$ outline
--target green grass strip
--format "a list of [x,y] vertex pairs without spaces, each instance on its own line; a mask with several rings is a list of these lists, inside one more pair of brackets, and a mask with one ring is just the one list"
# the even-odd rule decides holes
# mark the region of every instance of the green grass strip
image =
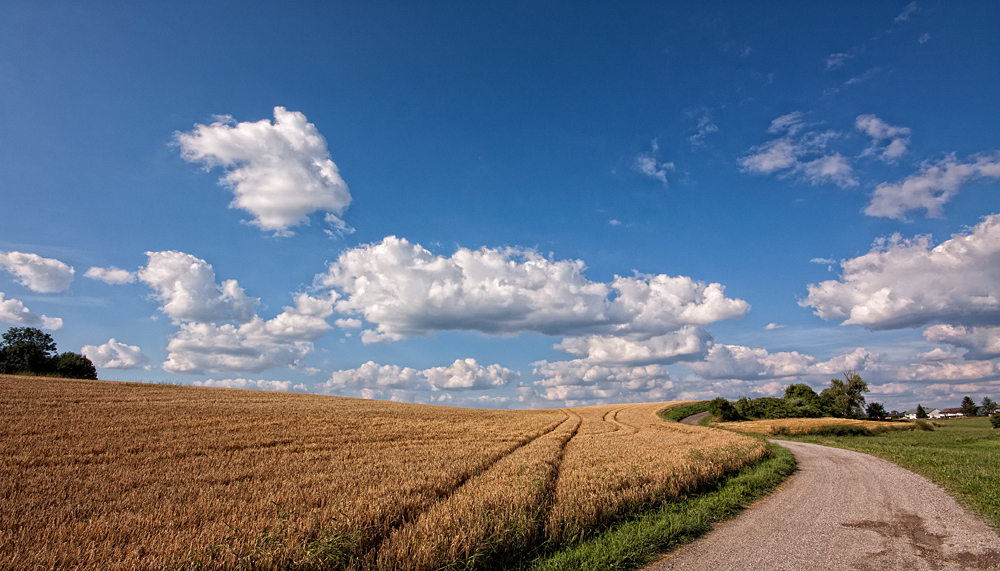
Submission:
[[677,422],[689,416],[703,412],[708,411],[710,403],[710,401],[701,401],[680,406],[666,410],[660,413],[661,417],[669,421]]
[[602,534],[531,562],[526,568],[533,571],[635,569],[648,563],[658,555],[692,541],[711,529],[711,524],[734,517],[749,504],[771,492],[795,470],[796,464],[793,455],[786,449],[770,444],[771,453],[768,458],[719,482],[714,489],[686,499],[665,504],[629,520],[621,522]]

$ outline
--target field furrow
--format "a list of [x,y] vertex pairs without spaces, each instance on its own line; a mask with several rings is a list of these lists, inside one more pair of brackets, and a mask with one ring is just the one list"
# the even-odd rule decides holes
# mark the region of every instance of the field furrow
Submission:
[[580,424],[579,416],[567,412],[566,420],[554,430],[536,439],[501,459],[489,470],[474,477],[447,499],[436,504],[413,523],[396,530],[379,551],[377,568],[382,569],[432,570],[447,567],[469,568],[474,562],[499,553],[528,548],[540,538],[560,460],[566,443],[573,437]]
[[762,442],[729,433],[662,421],[656,413],[666,408],[667,402],[576,408],[583,420],[577,435],[566,448],[555,493],[554,503],[548,518],[546,535],[550,541],[557,543],[575,540],[632,511],[675,497],[690,493],[728,472],[764,456],[768,451]]

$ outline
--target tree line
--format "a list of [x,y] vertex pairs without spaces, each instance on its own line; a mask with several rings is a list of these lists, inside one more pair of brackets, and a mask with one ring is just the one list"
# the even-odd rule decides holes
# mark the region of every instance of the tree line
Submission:
[[[765,397],[754,399],[741,398],[734,403],[722,398],[717,398],[710,403],[709,412],[723,421],[757,420],[766,419],[834,417],[879,420],[898,415],[897,411],[887,412],[882,404],[877,402],[867,403],[864,394],[870,391],[867,383],[852,368],[844,372],[844,379],[832,379],[830,386],[817,394],[808,384],[793,384],[787,387],[783,398]],[[987,396],[983,398],[981,405],[977,405],[971,397],[967,396],[962,401],[961,409],[965,416],[972,417],[980,415],[990,417],[994,428],[1000,428],[1000,406]],[[928,413],[918,404],[916,418],[928,418]]]
[[741,398],[734,403],[720,397],[711,402],[709,410],[713,415],[725,421],[790,418],[815,418],[827,416],[849,418],[868,418],[882,421],[889,415],[881,403],[875,402],[866,405],[865,393],[870,392],[867,383],[851,368],[844,373],[844,379],[832,379],[829,387],[817,394],[808,384],[793,384],[786,387],[784,398],[772,397],[765,397],[754,399]]
[[80,354],[71,352],[58,353],[55,342],[51,336],[38,329],[29,327],[13,327],[3,334],[0,343],[0,374],[38,375],[82,379],[97,379],[96,368],[88,358]]

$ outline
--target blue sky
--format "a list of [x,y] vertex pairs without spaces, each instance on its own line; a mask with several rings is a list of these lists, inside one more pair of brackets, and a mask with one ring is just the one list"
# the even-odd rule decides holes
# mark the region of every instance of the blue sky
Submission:
[[1000,185],[1000,52],[997,2],[918,2],[746,3],[466,3],[203,3],[2,2],[0,9],[0,326],[42,326],[64,350],[84,351],[98,366],[101,378],[299,391],[466,406],[512,408],[778,394],[791,382],[821,388],[851,366],[870,382],[869,398],[901,410],[921,404],[956,406],[963,395],[1000,397]]

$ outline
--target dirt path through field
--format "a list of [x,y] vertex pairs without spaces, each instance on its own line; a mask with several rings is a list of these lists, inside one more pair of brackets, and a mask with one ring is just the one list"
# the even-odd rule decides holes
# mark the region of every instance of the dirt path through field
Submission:
[[679,422],[691,425],[696,425],[703,419],[709,416],[710,412],[706,411],[705,412],[699,413],[686,417]]
[[732,521],[721,524],[703,538],[671,554],[644,571],[683,570],[790,570],[817,569],[869,571],[895,569],[1000,569],[1000,537],[986,525],[968,513],[938,487],[927,480],[889,462],[857,452],[804,443],[775,441],[793,452],[800,468],[779,490]]

